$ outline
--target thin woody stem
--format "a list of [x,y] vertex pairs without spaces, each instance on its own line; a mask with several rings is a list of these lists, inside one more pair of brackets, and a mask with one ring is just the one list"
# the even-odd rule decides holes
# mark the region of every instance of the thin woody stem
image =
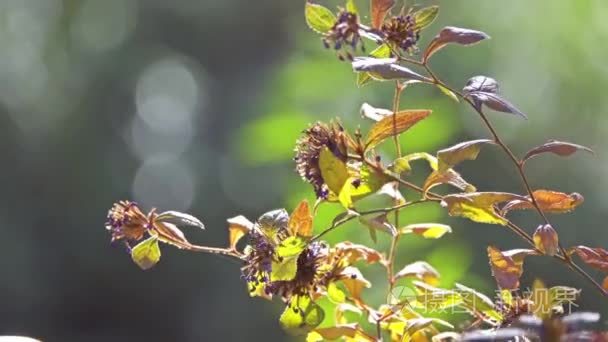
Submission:
[[[400,85],[399,81],[396,81],[395,88],[395,92],[393,102],[393,113],[392,117],[393,125],[393,136],[396,153],[399,159],[401,156],[401,148],[399,139],[399,135],[397,132],[397,114],[399,110],[400,96],[405,86]],[[397,245],[399,238],[399,234],[395,234],[391,239],[391,242],[389,250],[389,254],[386,267],[388,288],[387,291],[388,295],[392,291],[394,284],[394,279],[393,275],[394,267],[394,262],[396,253]],[[399,230],[399,210],[397,209],[394,213],[395,228]],[[395,185],[395,189],[398,193],[400,183],[398,181]],[[397,199],[395,203],[399,203]]]
[[189,251],[196,252],[206,253],[220,255],[231,257],[239,259],[242,259],[242,255],[233,249],[225,248],[212,247],[196,245],[191,244],[187,247],[183,248]]

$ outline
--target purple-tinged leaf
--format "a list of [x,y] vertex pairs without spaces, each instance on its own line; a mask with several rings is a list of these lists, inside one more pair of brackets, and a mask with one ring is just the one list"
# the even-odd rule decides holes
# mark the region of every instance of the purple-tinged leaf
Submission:
[[499,86],[496,80],[492,78],[485,76],[474,76],[468,80],[464,88],[463,89],[463,93],[466,94],[476,91],[480,91],[488,93],[492,93],[497,94],[499,91]]
[[480,109],[482,104],[486,105],[487,107],[496,111],[513,114],[520,116],[525,119],[528,117],[516,107],[512,104],[498,95],[493,93],[478,91],[474,91],[467,94],[466,96],[472,99],[475,103],[478,109]]
[[435,53],[446,45],[452,43],[463,45],[471,45],[479,42],[482,40],[491,38],[486,33],[474,30],[455,27],[445,27],[440,32],[431,42],[423,54],[423,62],[425,62]]
[[410,80],[425,82],[431,82],[431,80],[401,65],[397,64],[397,59],[393,58],[383,58],[361,57],[357,57],[352,63],[353,70],[356,72],[368,72],[372,78],[379,80],[395,80],[399,79]]
[[568,142],[559,141],[555,140],[549,140],[549,141],[528,151],[521,161],[522,164],[528,160],[540,154],[547,153],[552,153],[564,157],[569,156],[573,154],[578,151],[585,151],[594,154],[594,151],[590,148],[580,145]]

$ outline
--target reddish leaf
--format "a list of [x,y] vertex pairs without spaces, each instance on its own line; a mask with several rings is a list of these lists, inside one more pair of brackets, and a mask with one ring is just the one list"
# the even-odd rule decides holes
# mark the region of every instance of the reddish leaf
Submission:
[[516,249],[503,252],[492,246],[488,246],[488,255],[493,275],[498,285],[502,289],[508,289],[513,290],[519,288],[519,279],[523,273],[523,263],[526,256],[536,254],[535,250],[527,249]]
[[603,289],[607,291],[608,291],[608,276],[606,276],[603,281],[602,284]]
[[405,110],[399,112],[395,115],[390,115],[377,122],[369,131],[366,141],[366,149],[372,148],[381,142],[385,139],[394,135],[402,133],[406,131],[414,125],[427,117],[431,114],[431,110]]
[[425,62],[436,52],[449,43],[455,43],[463,45],[471,45],[479,42],[482,40],[491,38],[488,35],[480,31],[473,30],[455,27],[445,27],[440,32],[431,42],[423,54],[423,62]]
[[[561,213],[572,211],[584,201],[583,196],[577,193],[566,194],[561,192],[546,190],[535,190],[533,193],[535,199],[542,210],[546,212]],[[516,199],[508,203],[502,208],[501,212],[504,216],[511,210],[520,209],[534,209],[534,206],[529,196],[527,196],[523,199]]]
[[394,6],[395,2],[394,0],[371,0],[371,15],[372,27],[375,29],[379,29],[383,22],[386,15],[390,9]]
[[552,153],[561,156],[569,156],[580,150],[588,152],[594,154],[593,150],[587,147],[581,145],[565,142],[554,140],[549,140],[547,142],[528,151],[524,157],[521,162],[523,164],[528,160],[540,154],[547,153]]
[[294,210],[289,220],[289,228],[292,236],[298,235],[304,237],[309,237],[312,235],[313,227],[313,219],[308,202],[307,200],[304,200],[299,203],[298,207]]
[[547,224],[538,226],[533,236],[534,243],[536,248],[544,254],[551,256],[556,255],[559,249],[559,241],[557,232],[553,229],[551,225]]
[[360,260],[365,260],[366,263],[371,264],[377,262],[382,261],[384,258],[382,254],[376,250],[366,246],[358,244],[354,244],[350,242],[343,242],[336,244],[334,248],[338,251],[342,251],[343,253],[347,254],[349,263],[350,264]]
[[608,273],[608,251],[602,248],[592,248],[585,246],[578,246],[574,247],[574,251],[586,264],[590,266],[601,270]]

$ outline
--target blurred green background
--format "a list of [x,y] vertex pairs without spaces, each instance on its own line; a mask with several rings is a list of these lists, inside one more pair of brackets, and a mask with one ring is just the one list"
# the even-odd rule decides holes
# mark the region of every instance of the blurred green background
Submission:
[[[213,256],[191,254],[165,247],[160,265],[147,272],[139,271],[122,248],[110,246],[109,237],[103,226],[108,208],[118,199],[134,199],[146,208],[174,209],[193,213],[207,224],[206,232],[188,231],[191,241],[222,246],[226,244],[226,218],[242,214],[253,220],[267,210],[285,206],[290,211],[302,197],[312,198],[311,188],[296,176],[291,160],[295,140],[307,123],[339,116],[347,129],[370,126],[358,116],[363,101],[379,107],[390,107],[393,84],[376,83],[357,90],[351,68],[322,47],[319,37],[307,29],[303,16],[304,1],[256,0],[4,0],[0,2],[0,148],[3,158],[0,216],[1,235],[0,334],[24,334],[50,341],[287,340],[276,321],[283,307],[276,301],[250,300],[240,277],[239,265]],[[551,137],[594,147],[597,156],[578,154],[567,160],[543,155],[527,165],[532,186],[584,194],[586,202],[572,214],[551,217],[564,245],[579,244],[608,247],[606,228],[607,154],[607,67],[608,3],[602,0],[418,1],[419,5],[441,4],[440,18],[423,35],[421,47],[445,24],[485,30],[493,39],[471,48],[448,47],[433,57],[432,67],[457,89],[469,78],[482,73],[500,81],[503,95],[530,116],[528,121],[493,112],[490,117],[506,141],[520,154]],[[397,267],[422,258],[432,263],[442,274],[443,287],[459,281],[492,295],[494,287],[484,250],[490,242],[505,250],[523,245],[503,228],[443,217],[442,209],[429,205],[404,212],[403,219],[448,222],[455,232],[433,243],[412,237],[401,240]],[[421,86],[408,88],[402,99],[402,108],[433,108],[434,114],[403,137],[403,147],[406,152],[434,151],[462,140],[489,136],[470,108],[452,102],[436,90]],[[459,170],[480,189],[522,192],[515,170],[503,154],[491,147],[483,150],[477,162],[464,163]],[[608,313],[607,305],[583,280],[549,258],[529,258],[522,282],[526,287],[538,276],[551,285],[568,285],[582,289],[581,308]],[[330,236],[331,241],[346,239],[371,244],[365,230],[349,224]],[[368,269],[365,275],[380,283],[364,294],[371,300],[383,299],[382,270]],[[327,226],[340,207],[324,205],[316,221],[317,229]],[[540,223],[533,213],[517,214],[515,220],[530,232]],[[332,9],[341,4],[334,0],[320,2]],[[357,2],[363,11],[368,1]]]

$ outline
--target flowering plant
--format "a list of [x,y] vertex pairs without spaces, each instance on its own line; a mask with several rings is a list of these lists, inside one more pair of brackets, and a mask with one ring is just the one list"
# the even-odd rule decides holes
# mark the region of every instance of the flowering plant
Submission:
[[[607,333],[593,332],[586,326],[600,319],[593,313],[568,314],[564,306],[573,304],[579,294],[576,289],[564,286],[546,287],[540,279],[534,282],[530,291],[524,291],[520,282],[525,258],[543,256],[555,259],[593,284],[602,296],[608,296],[608,276],[601,285],[574,261],[574,255],[590,267],[608,272],[608,250],[583,246],[564,247],[547,215],[571,212],[584,202],[580,194],[533,188],[525,173],[525,164],[538,155],[548,153],[565,156],[581,151],[593,153],[588,147],[567,142],[551,140],[532,149],[520,158],[504,143],[488,117],[489,110],[526,118],[525,114],[501,95],[497,81],[487,76],[477,76],[468,80],[460,91],[445,83],[430,67],[431,57],[449,45],[469,46],[490,38],[481,31],[455,27],[444,27],[423,50],[418,47],[419,38],[439,13],[438,6],[422,8],[395,8],[394,0],[371,0],[370,22],[365,24],[353,0],[349,0],[336,13],[317,3],[305,2],[305,18],[311,29],[321,35],[322,45],[335,51],[339,59],[351,62],[358,86],[384,81],[395,83],[392,109],[377,108],[365,103],[360,107],[364,118],[373,122],[370,130],[349,132],[338,120],[311,124],[295,143],[295,170],[312,188],[318,201],[312,205],[303,200],[290,214],[284,209],[268,211],[252,222],[241,215],[228,219],[228,244],[221,248],[196,245],[188,241],[180,226],[205,227],[200,220],[188,214],[172,211],[158,213],[153,209],[146,214],[135,202],[120,201],[109,212],[106,226],[114,241],[123,241],[136,264],[146,270],[160,261],[160,242],[189,251],[217,254],[242,261],[242,278],[250,295],[267,299],[278,298],[287,305],[278,322],[288,333],[306,335],[307,342],[340,339],[348,341],[432,341],[524,338],[554,341],[587,338],[603,341],[608,339]],[[440,275],[428,262],[420,261],[398,267],[396,257],[399,240],[413,234],[428,239],[437,239],[452,231],[451,227],[438,223],[400,224],[400,214],[422,205],[441,205],[449,215],[503,227],[521,238],[526,248],[502,251],[498,246],[487,246],[490,267],[498,289],[495,301],[462,283],[449,290],[440,287]],[[489,137],[456,144],[433,153],[401,150],[400,135],[433,113],[426,109],[401,109],[400,98],[408,86],[434,86],[455,101],[469,105],[488,129]],[[463,161],[476,159],[481,149],[495,145],[510,159],[522,182],[523,194],[495,191],[479,191],[455,169]],[[388,234],[391,242],[387,252],[345,241],[332,245],[322,240],[325,235],[355,219],[375,242],[378,234]],[[363,263],[384,268],[388,285],[386,302],[370,303],[363,294],[372,286],[359,268]],[[461,308],[473,318],[469,328],[457,330],[449,321],[429,316],[432,311]],[[539,218],[538,228],[531,234],[508,218],[513,210],[535,211]],[[328,202],[339,203],[345,210],[324,228],[315,220],[316,208]],[[389,196],[392,206],[366,210],[360,209],[357,202],[372,196]],[[411,163],[423,160],[430,167],[422,185],[414,184]],[[395,155],[387,159],[376,147],[393,140]],[[333,320],[318,303],[324,297],[332,303]],[[396,284],[402,279],[410,279],[413,286],[409,292]],[[365,42],[378,45],[366,55]],[[240,241],[245,237],[249,239],[244,247]]]

